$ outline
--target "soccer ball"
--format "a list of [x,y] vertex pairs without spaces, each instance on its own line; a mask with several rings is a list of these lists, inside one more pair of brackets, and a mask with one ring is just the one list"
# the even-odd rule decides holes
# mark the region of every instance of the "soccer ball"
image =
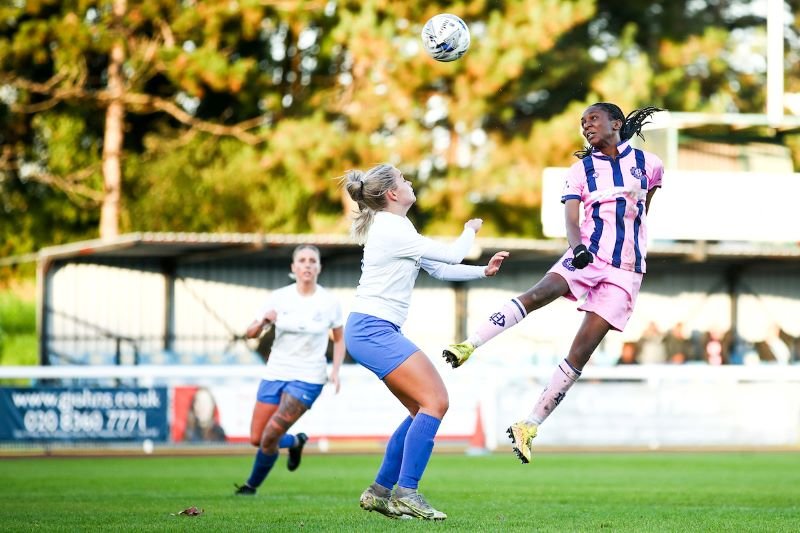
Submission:
[[437,14],[427,21],[422,29],[421,36],[424,49],[433,59],[442,62],[450,62],[458,59],[464,55],[470,46],[470,32],[463,20],[453,14]]

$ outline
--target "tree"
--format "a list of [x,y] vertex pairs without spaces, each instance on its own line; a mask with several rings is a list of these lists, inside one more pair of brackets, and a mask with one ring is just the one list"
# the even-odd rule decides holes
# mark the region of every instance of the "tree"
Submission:
[[111,11],[112,15],[111,27],[115,35],[111,46],[107,71],[108,104],[106,109],[102,161],[103,165],[104,191],[100,221],[100,235],[102,239],[119,235],[119,212],[122,178],[121,165],[124,131],[125,103],[125,77],[123,73],[125,54],[124,32],[122,24],[127,8],[127,0],[113,0]]
[[[576,120],[584,107],[598,100],[613,100],[626,110],[650,103],[678,111],[759,111],[763,105],[764,72],[738,62],[742,43],[761,32],[765,21],[745,0],[688,0],[622,4],[605,0],[522,0],[510,3],[469,0],[459,3],[371,0],[348,2],[285,0],[36,0],[0,8],[0,184],[3,206],[0,218],[21,226],[6,248],[24,253],[28,248],[92,234],[112,235],[117,231],[220,231],[345,232],[351,206],[334,179],[348,169],[388,161],[399,166],[416,184],[420,199],[411,216],[425,232],[452,234],[471,216],[486,218],[483,233],[539,237],[540,174],[547,165],[567,165],[582,142]],[[474,45],[464,58],[452,64],[435,63],[422,52],[418,34],[425,20],[443,10],[459,14],[471,27]],[[797,57],[796,39],[788,39],[787,59]]]
[[[129,3],[125,0],[101,0],[94,2],[31,2],[4,8],[4,37],[0,42],[3,55],[0,82],[13,91],[8,99],[14,118],[22,118],[24,124],[19,130],[20,142],[6,145],[0,164],[2,169],[23,178],[54,186],[88,204],[102,203],[99,233],[102,238],[118,235],[122,186],[122,166],[127,114],[166,114],[173,124],[219,136],[232,136],[252,145],[263,140],[249,131],[259,125],[260,117],[235,123],[230,120],[208,120],[181,107],[175,100],[181,85],[195,85],[204,76],[214,82],[223,77],[233,85],[239,85],[253,62],[247,60],[228,62],[228,52],[208,47],[204,56],[216,66],[200,73],[189,72],[169,82],[170,74],[180,73],[181,54],[175,50],[178,45],[169,21],[183,21],[181,4],[173,1],[138,1]],[[62,164],[52,157],[58,153],[58,141],[46,130],[37,129],[37,117],[71,117],[75,122],[98,111],[104,111],[105,119],[102,125],[102,142],[98,142],[99,130],[87,129],[79,145],[87,149],[100,148],[101,166],[92,160],[86,166],[65,168],[60,174],[51,172]],[[206,24],[228,17],[217,2],[216,9],[208,9]],[[98,174],[102,171],[102,188],[98,191]],[[51,137],[37,147],[36,139]]]

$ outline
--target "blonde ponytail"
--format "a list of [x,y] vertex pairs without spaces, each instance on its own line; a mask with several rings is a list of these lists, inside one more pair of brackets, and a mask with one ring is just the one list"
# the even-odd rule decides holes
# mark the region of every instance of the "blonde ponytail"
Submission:
[[358,206],[351,228],[351,235],[359,244],[363,244],[366,240],[368,232],[377,211],[383,210],[387,206],[386,193],[395,187],[395,167],[388,164],[379,164],[365,172],[356,169],[347,171],[341,179],[347,192],[351,198]]

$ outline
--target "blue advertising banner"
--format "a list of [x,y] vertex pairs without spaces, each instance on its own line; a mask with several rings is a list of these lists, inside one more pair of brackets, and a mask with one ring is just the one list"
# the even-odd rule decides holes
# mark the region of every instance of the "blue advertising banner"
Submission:
[[0,388],[0,441],[34,440],[39,441],[84,441],[88,440],[123,441],[150,439],[156,441],[166,441],[169,435],[168,418],[168,397],[166,387],[136,388]]

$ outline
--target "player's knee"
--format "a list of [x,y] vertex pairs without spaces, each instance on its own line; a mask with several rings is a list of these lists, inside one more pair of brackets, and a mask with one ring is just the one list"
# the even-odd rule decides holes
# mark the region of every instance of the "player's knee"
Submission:
[[517,298],[524,307],[527,313],[529,313],[538,308],[544,305],[545,293],[540,286],[536,286],[529,289]]
[[250,444],[255,447],[259,447],[261,443],[261,439],[260,436],[255,435],[251,435],[250,438]]
[[533,310],[542,306],[552,299],[553,287],[545,280],[543,280],[529,289],[519,298],[528,311]]
[[440,409],[441,417],[443,417],[449,409],[449,398],[445,398],[440,405]]
[[266,453],[277,453],[279,449],[279,444],[281,435],[278,435],[272,432],[268,431],[260,438],[259,444],[260,448]]
[[526,309],[526,312],[530,312],[547,304],[563,294],[559,287],[553,286],[547,283],[542,282],[533,287],[518,297],[518,299]]
[[445,393],[444,394],[440,394],[433,397],[427,402],[427,405],[421,406],[432,415],[440,419],[445,415],[449,408],[449,396]]
[[279,453],[279,443],[277,440],[273,440],[263,439],[260,443],[260,447],[263,453],[268,454],[274,454]]

